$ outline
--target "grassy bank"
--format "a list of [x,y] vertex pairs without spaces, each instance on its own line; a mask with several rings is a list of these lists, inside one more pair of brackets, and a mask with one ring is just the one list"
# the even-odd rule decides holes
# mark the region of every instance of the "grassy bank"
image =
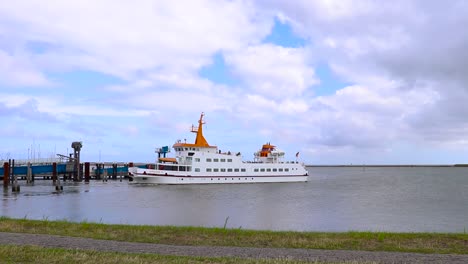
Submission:
[[11,232],[59,235],[134,242],[141,242],[177,245],[230,246],[249,247],[307,248],[311,249],[385,251],[432,253],[445,253],[468,254],[468,234],[415,233],[356,232],[331,233],[319,232],[280,232],[214,228],[159,226],[145,226],[111,225],[84,222],[78,223],[63,221],[58,221],[15,219],[0,217],[0,232]]

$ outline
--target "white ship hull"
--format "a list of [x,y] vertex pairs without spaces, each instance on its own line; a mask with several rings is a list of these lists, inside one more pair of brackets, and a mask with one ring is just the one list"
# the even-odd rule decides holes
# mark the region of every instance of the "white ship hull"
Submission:
[[133,176],[133,183],[150,184],[215,184],[238,183],[264,183],[297,182],[305,182],[309,179],[307,175],[267,175],[259,176],[261,175],[251,176],[244,175],[218,176],[199,176],[177,175],[161,175],[157,170],[145,169],[137,169],[137,172]]

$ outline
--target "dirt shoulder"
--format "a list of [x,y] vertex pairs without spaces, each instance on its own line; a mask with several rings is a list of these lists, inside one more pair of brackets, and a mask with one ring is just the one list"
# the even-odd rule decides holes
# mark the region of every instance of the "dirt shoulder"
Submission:
[[283,258],[307,261],[334,262],[352,261],[367,262],[390,263],[468,263],[468,255],[442,254],[430,254],[386,252],[331,250],[295,249],[273,248],[216,247],[210,246],[181,246],[144,243],[126,242],[107,240],[101,240],[86,238],[59,236],[52,235],[0,232],[0,244],[27,245],[35,245],[44,247],[74,249],[91,250],[113,252],[138,253],[148,253],[164,255],[187,256],[224,257],[255,258]]

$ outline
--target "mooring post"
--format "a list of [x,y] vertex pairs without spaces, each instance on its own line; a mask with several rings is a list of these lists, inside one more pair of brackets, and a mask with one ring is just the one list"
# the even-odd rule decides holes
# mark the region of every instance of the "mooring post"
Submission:
[[108,178],[107,180],[108,176],[108,173],[107,169],[105,169],[104,163],[103,165],[103,178],[102,176],[103,182],[107,182]]
[[12,186],[12,192],[20,192],[20,187],[18,183],[17,178],[15,175],[14,178]]
[[58,192],[64,191],[63,190],[63,186],[61,184],[60,179],[61,178],[57,177],[56,181],[54,181],[55,190]]
[[15,165],[15,161],[16,160],[12,159],[11,174],[12,181],[16,180],[15,179],[14,169]]
[[117,179],[117,164],[113,164],[112,166],[113,170],[112,171],[112,179]]
[[62,186],[59,178],[57,178],[57,180],[54,185],[55,185],[55,187],[56,191],[60,192],[63,191],[63,186]]
[[20,187],[18,183],[16,175],[14,173],[14,167],[15,161],[13,158],[12,163],[11,172],[12,178],[11,176],[12,180],[12,192],[20,192]]
[[56,185],[57,177],[57,163],[55,162],[53,162],[52,167],[52,176],[53,184]]
[[8,187],[9,183],[9,174],[10,176],[9,172],[10,172],[9,168],[9,164],[8,162],[4,162],[3,169],[4,167],[4,172],[3,183],[4,187]]
[[12,165],[12,161],[10,158],[8,162],[9,163],[9,167],[8,165],[9,171],[9,176],[10,184],[13,184],[13,179],[11,171]]
[[[120,173],[119,171],[119,177],[121,183],[123,179],[123,174],[125,174],[121,171]],[[123,166],[125,166],[124,164]]]
[[27,166],[26,179],[27,183],[31,183],[32,181],[32,172],[31,163],[29,162],[28,161]]
[[85,175],[85,182],[89,182],[90,180],[90,162],[85,162],[85,167],[84,171]]

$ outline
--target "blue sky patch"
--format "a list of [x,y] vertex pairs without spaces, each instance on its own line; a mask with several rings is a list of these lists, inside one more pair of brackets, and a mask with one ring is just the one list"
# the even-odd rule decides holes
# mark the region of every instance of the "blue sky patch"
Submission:
[[325,96],[334,94],[338,90],[350,85],[350,84],[340,79],[330,68],[326,63],[321,63],[316,67],[315,72],[317,76],[320,80],[320,84],[315,87],[314,91],[316,96]]
[[307,44],[307,40],[296,35],[293,31],[290,25],[286,23],[283,23],[277,19],[275,19],[275,23],[273,28],[271,32],[263,41],[263,43],[269,43],[284,47],[295,48],[302,47]]
[[213,57],[213,63],[210,65],[201,68],[199,72],[199,76],[206,79],[210,80],[215,83],[219,84],[223,84],[227,85],[232,86],[239,84],[239,80],[235,78],[229,70],[225,63],[224,58],[221,53],[216,53]]

